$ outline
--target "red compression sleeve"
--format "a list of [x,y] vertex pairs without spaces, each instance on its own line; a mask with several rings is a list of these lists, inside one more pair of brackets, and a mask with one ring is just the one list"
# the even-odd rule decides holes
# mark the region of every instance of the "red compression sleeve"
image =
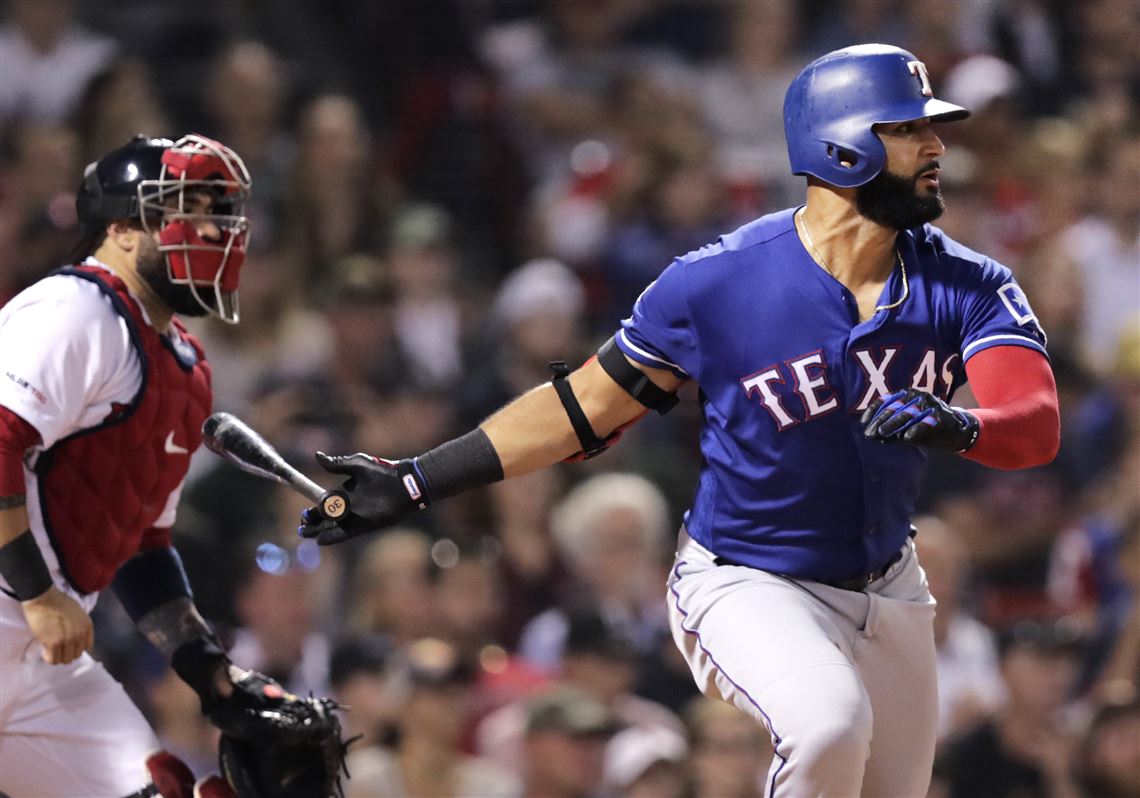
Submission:
[[0,405],[0,496],[25,495],[26,489],[23,468],[23,458],[26,451],[40,442],[41,438],[37,430],[21,417],[6,407]]
[[1019,345],[988,348],[973,357],[966,364],[966,373],[980,408],[971,411],[979,420],[981,426],[977,444],[961,456],[990,467],[1008,470],[1032,467],[1049,463],[1056,455],[1060,442],[1060,424],[1058,400],[1054,378],[1047,358],[1039,352]]

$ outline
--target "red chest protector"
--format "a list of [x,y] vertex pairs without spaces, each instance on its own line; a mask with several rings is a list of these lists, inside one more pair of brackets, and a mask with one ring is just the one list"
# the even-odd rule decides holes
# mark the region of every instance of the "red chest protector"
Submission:
[[80,593],[99,591],[109,584],[118,568],[138,551],[145,531],[159,518],[171,493],[186,476],[191,453],[201,444],[201,426],[211,408],[210,368],[196,339],[175,319],[176,340],[160,335],[146,321],[121,279],[98,267],[80,266],[55,272],[91,281],[99,286],[128,327],[132,344],[141,362],[142,387],[126,407],[118,405],[100,425],[71,434],[41,454],[36,466],[43,519],[65,577]]

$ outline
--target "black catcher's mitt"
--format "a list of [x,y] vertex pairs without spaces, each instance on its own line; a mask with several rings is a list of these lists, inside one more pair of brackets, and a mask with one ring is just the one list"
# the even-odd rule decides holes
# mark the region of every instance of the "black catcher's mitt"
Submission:
[[341,726],[336,714],[339,704],[327,698],[301,698],[285,691],[277,682],[253,671],[247,671],[233,679],[235,688],[229,697],[216,701],[207,715],[223,731],[219,747],[220,770],[240,798],[343,798],[342,775],[346,777],[345,756],[348,745],[341,737]]

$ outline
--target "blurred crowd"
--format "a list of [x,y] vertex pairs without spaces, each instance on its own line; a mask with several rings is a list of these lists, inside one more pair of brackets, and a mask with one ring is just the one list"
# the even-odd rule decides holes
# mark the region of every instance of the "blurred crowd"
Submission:
[[[0,301],[64,262],[78,236],[73,197],[83,165],[140,132],[169,136],[194,131],[222,140],[243,156],[254,178],[252,249],[241,274],[241,325],[195,324],[214,366],[216,408],[238,413],[301,467],[312,470],[314,450],[411,456],[468,429],[516,394],[548,378],[547,361],[582,362],[612,333],[638,294],[672,259],[759,215],[803,201],[804,180],[788,175],[780,110],[787,83],[813,56],[850,43],[883,41],[909,48],[928,65],[938,96],[974,110],[970,120],[943,129],[944,230],[1013,269],[1047,332],[1064,417],[1061,455],[1051,466],[1024,472],[993,472],[952,456],[930,458],[917,542],[936,599],[942,736],[932,796],[1140,796],[1140,3],[1135,0],[271,0],[6,0],[0,33]],[[221,631],[236,661],[274,676],[295,692],[331,694],[349,707],[351,796],[756,797],[772,751],[764,732],[733,708],[700,698],[665,629],[664,586],[675,534],[695,482],[699,409],[695,390],[668,416],[645,419],[605,456],[496,485],[414,515],[405,527],[326,550],[298,541],[294,529],[305,500],[199,452],[174,531],[203,612]],[[190,693],[105,596],[97,611],[97,653],[143,706],[169,749],[204,771],[214,767],[214,740]]]

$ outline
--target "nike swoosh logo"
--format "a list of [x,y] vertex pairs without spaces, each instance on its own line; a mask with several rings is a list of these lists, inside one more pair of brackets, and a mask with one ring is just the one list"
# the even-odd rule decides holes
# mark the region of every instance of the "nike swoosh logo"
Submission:
[[172,454],[189,454],[188,449],[178,446],[174,441],[174,431],[172,430],[168,435],[165,441],[165,452]]

